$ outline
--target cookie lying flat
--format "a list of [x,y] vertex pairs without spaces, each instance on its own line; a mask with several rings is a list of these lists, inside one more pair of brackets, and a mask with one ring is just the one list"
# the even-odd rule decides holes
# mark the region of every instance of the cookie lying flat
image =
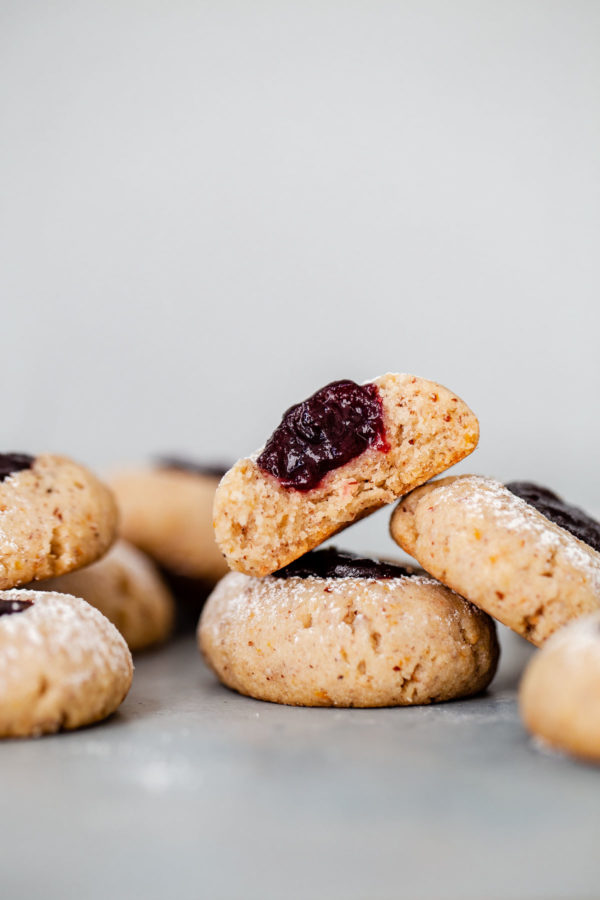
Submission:
[[120,532],[122,536],[145,552],[167,570],[187,578],[202,580],[212,586],[226,573],[227,567],[215,542],[212,526],[212,508],[216,489],[224,470],[175,459],[153,466],[141,467],[117,474],[109,481],[116,495],[121,515]]
[[554,747],[583,758],[600,762],[600,614],[594,614],[571,623],[553,636],[533,658],[526,669],[519,691],[519,702],[521,715],[528,730]]
[[540,645],[556,630],[571,620],[600,608],[600,554],[495,480],[477,476],[449,477],[420,487],[400,502],[391,517],[391,534],[402,548],[417,559],[429,573],[535,644]]
[[222,479],[215,498],[214,524],[217,541],[231,568],[259,577],[276,571],[351,523],[390,502],[467,456],[478,442],[478,421],[463,401],[442,386],[410,375],[388,374],[361,386],[349,381],[334,382],[285,413],[281,423],[262,450],[250,458],[240,460]]
[[23,454],[0,454],[0,590],[61,574],[91,563],[102,555],[113,542],[117,524],[117,510],[111,492],[86,469],[64,457],[46,454],[34,457]]
[[0,591],[0,737],[26,737],[55,732],[61,729],[72,729],[95,722],[113,713],[126,696],[130,686],[133,672],[131,655],[125,642],[115,627],[99,612],[80,599],[66,595],[26,590]]
[[80,597],[101,612],[114,624],[125,639],[131,651],[138,651],[165,640],[172,631],[174,616],[174,602],[171,594],[151,560],[134,546],[119,539],[103,559],[83,569],[40,583],[39,590],[65,593]]
[[198,628],[199,646],[206,660],[225,685],[254,698],[292,705],[366,707],[423,704],[467,696],[483,690],[492,679],[499,654],[494,623],[488,616],[432,579],[411,575],[401,567],[358,559],[327,550],[310,553],[281,573],[260,579],[232,572],[221,581],[207,601]]

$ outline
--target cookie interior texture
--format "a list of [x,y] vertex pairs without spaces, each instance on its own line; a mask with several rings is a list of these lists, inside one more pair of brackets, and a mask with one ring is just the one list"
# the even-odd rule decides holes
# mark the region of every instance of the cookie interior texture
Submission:
[[13,590],[0,593],[0,600],[12,603],[30,603],[29,607],[21,613],[0,617],[0,737],[27,737],[80,727],[102,719],[114,712],[125,697],[131,684],[133,669],[131,655],[125,642],[117,630],[101,613],[79,598],[58,593],[23,590]]
[[552,747],[591,761],[600,763],[600,614],[593,614],[571,623],[554,635],[529,662],[519,688],[519,709],[525,725],[531,733]]
[[232,572],[221,581],[206,603],[198,630],[199,645],[207,661],[226,686],[258,699],[293,705],[367,707],[422,704],[471,695],[483,690],[493,678],[499,654],[494,624],[490,617],[432,579],[418,576],[374,580],[370,578],[255,578]]
[[222,479],[215,497],[214,522],[217,541],[231,568],[252,575],[262,576],[278,570],[353,522],[401,496],[471,453],[477,444],[479,431],[476,417],[461,399],[440,385],[411,375],[388,374],[374,381],[383,410],[384,442],[373,443],[360,455],[325,475],[315,488],[306,492],[284,487],[277,478],[263,472],[257,462],[260,455],[240,460]]
[[467,475],[447,478],[422,486],[400,501],[393,513],[390,526],[392,537],[432,575],[535,644],[540,645],[555,631],[571,620],[600,608],[600,554],[551,521],[499,482],[478,476]]

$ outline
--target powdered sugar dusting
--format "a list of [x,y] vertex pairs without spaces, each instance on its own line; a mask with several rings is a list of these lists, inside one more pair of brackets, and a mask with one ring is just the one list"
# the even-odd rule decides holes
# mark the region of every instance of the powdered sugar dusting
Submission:
[[51,669],[53,659],[59,658],[68,664],[61,665],[61,678],[66,686],[74,686],[95,676],[95,672],[108,670],[114,673],[131,670],[131,657],[125,642],[117,630],[101,613],[79,598],[70,595],[39,591],[14,589],[0,592],[0,598],[6,600],[31,600],[33,605],[22,612],[0,618],[0,697],[22,662],[33,654],[41,667],[46,664]]
[[[231,572],[220,581],[207,602],[203,627],[209,626],[217,632],[226,619],[241,625],[256,617],[262,621],[272,620],[274,626],[281,622],[281,616],[304,607],[328,612],[330,623],[340,627],[345,621],[342,617],[346,607],[351,604],[357,622],[366,617],[362,607],[367,605],[375,585],[377,590],[377,603],[385,603],[385,593],[389,594],[389,604],[398,603],[404,590],[414,587],[427,587],[436,592],[439,599],[439,616],[429,609],[429,618],[444,622],[447,627],[460,623],[465,615],[477,618],[488,617],[469,602],[433,578],[422,575],[409,575],[380,580],[355,577],[333,578],[305,577],[291,577],[284,579],[268,576],[261,578]],[[406,625],[410,615],[403,610],[403,620]]]
[[549,519],[521,498],[513,494],[500,482],[486,477],[469,475],[459,477],[444,484],[438,502],[448,505],[458,504],[464,510],[480,518],[493,516],[495,525],[509,532],[515,532],[531,538],[550,552],[560,553],[570,565],[578,569],[600,592],[600,554]]

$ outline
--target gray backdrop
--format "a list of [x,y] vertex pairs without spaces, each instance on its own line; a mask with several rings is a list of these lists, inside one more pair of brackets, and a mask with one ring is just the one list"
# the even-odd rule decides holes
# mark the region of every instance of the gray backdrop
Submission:
[[[101,468],[169,448],[209,458],[235,458],[260,445],[288,406],[335,377],[365,379],[388,370],[413,372],[441,381],[464,396],[481,418],[481,448],[462,470],[547,481],[579,503],[600,509],[598,393],[600,126],[600,5],[593,2],[401,2],[197,2],[3,3],[0,7],[0,216],[4,448],[63,451]],[[357,529],[351,540],[380,545],[386,521],[381,516]]]

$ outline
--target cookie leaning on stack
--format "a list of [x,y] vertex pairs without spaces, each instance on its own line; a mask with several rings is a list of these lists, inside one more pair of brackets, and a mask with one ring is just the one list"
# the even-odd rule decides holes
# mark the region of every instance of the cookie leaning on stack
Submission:
[[[551,492],[552,502],[542,502],[539,489],[532,491],[533,485],[514,484],[511,489],[492,479],[471,475],[447,478],[422,486],[401,500],[391,517],[391,534],[402,549],[414,556],[429,573],[536,645],[540,645],[555,631],[573,619],[600,609],[600,553],[574,535],[571,529],[581,536],[593,534],[593,521],[580,511],[561,503]],[[527,499],[516,496],[519,489]],[[600,527],[596,524],[600,541]]]

